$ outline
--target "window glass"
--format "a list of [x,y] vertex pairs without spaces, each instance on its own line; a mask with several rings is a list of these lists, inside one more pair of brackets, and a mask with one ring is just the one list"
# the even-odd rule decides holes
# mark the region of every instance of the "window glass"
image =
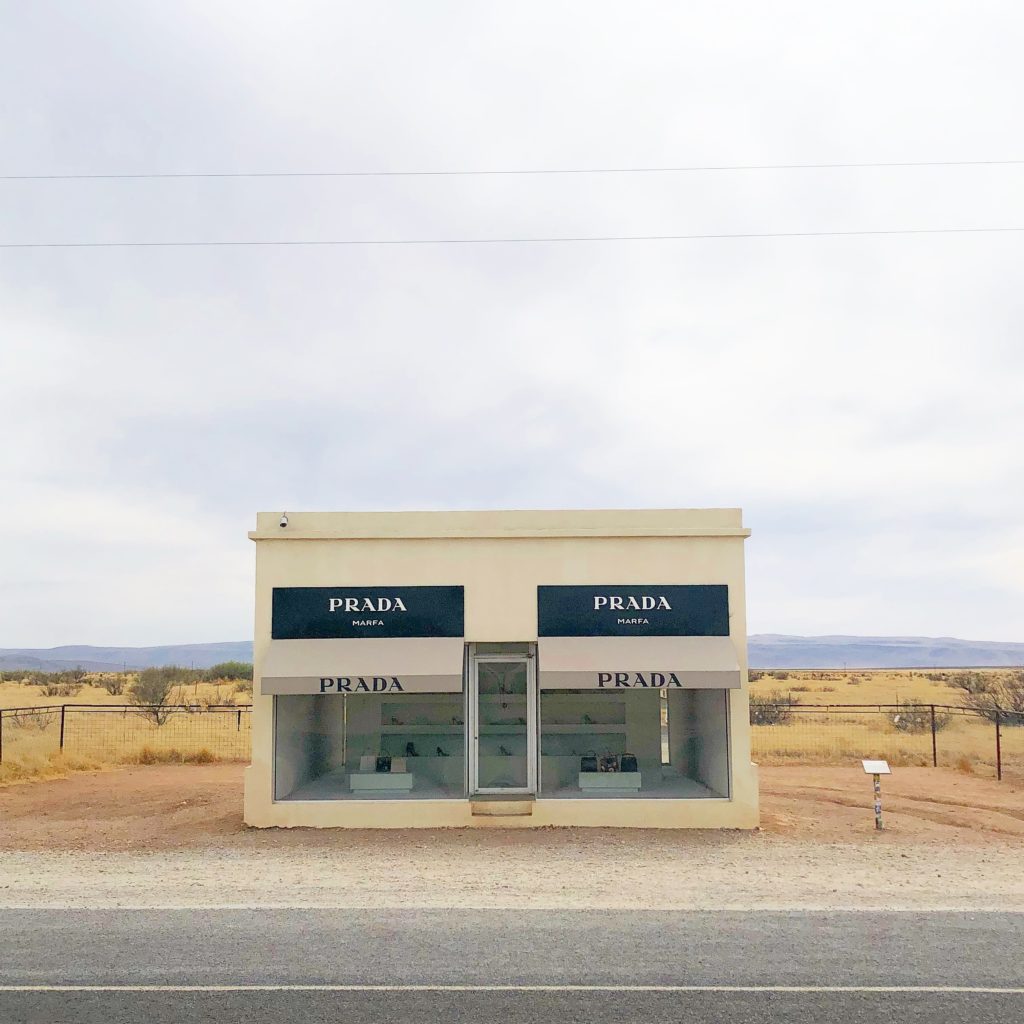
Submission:
[[401,799],[441,799],[465,796],[465,719],[463,694],[369,694],[285,695],[276,697],[275,798],[281,800]]
[[697,798],[728,796],[728,759],[727,690],[673,690],[664,695],[659,689],[632,689],[628,691],[586,690],[542,691],[540,699],[541,759],[541,797],[570,798],[623,798],[634,797]]

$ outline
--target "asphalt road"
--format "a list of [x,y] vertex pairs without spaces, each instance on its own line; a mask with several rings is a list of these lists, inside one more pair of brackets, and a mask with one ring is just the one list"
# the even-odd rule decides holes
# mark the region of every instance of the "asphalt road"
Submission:
[[439,1021],[513,1024],[696,1021],[773,1021],[851,1024],[908,1021],[1024,1024],[1024,915],[993,913],[832,913],[567,911],[161,910],[100,911],[0,910],[0,1020],[5,1024],[116,1024],[123,1022],[317,1022],[429,1024]]

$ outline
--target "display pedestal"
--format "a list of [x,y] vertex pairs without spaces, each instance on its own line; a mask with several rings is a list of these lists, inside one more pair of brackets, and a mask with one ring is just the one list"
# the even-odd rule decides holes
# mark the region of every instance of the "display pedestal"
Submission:
[[350,790],[354,792],[377,791],[411,791],[413,787],[413,774],[409,772],[399,773],[360,773],[352,772],[349,777]]
[[580,789],[584,791],[621,791],[638,792],[641,787],[641,772],[580,772],[578,776]]

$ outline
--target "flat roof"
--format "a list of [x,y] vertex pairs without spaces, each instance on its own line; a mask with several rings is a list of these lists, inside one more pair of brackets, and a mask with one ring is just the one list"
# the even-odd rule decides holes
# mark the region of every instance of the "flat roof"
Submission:
[[288,527],[280,528],[281,511],[257,513],[257,528],[247,535],[253,540],[492,538],[591,537],[747,537],[751,532],[742,526],[742,513],[740,508],[714,508],[710,509],[414,511],[288,512]]

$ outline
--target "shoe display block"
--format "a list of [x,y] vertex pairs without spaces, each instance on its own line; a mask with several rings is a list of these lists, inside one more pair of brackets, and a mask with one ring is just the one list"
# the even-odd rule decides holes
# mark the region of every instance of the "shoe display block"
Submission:
[[606,792],[613,791],[635,792],[641,789],[641,772],[578,772],[579,788],[584,791],[599,791]]
[[410,772],[392,774],[388,773],[362,773],[354,772],[349,774],[349,787],[351,792],[382,791],[411,791],[413,787],[414,775]]

